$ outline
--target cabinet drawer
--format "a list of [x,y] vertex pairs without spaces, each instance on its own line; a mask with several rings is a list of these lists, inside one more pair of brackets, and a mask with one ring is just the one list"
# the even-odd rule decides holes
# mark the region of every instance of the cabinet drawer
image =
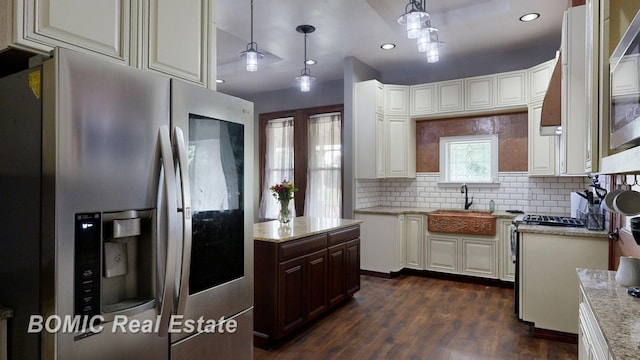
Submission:
[[327,238],[326,234],[320,234],[288,242],[281,244],[279,253],[280,261],[284,261],[319,250],[323,249],[327,247]]
[[356,227],[353,227],[335,231],[328,234],[328,246],[332,246],[336,244],[350,240],[356,239],[360,237],[360,226]]

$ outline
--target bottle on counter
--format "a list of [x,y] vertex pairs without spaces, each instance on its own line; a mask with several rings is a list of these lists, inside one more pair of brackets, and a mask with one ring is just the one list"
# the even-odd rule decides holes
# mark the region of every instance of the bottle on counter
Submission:
[[489,207],[489,212],[492,213],[495,211],[495,204],[494,200],[490,200]]

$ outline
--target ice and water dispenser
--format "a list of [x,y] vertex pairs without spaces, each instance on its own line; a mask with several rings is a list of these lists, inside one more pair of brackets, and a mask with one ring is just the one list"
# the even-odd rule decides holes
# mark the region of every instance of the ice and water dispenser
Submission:
[[133,315],[155,306],[154,286],[155,272],[155,246],[154,231],[155,225],[155,210],[129,210],[120,212],[100,213],[102,212],[76,214],[75,223],[75,262],[74,305],[75,315],[95,316],[100,315],[107,321],[111,321],[116,314]]

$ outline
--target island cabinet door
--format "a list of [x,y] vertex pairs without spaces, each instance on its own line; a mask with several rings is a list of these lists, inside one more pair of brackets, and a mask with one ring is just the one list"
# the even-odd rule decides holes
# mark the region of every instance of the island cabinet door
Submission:
[[360,240],[361,239],[357,238],[346,243],[346,274],[345,278],[346,284],[346,293],[347,297],[351,296],[360,289]]
[[278,326],[278,337],[284,336],[302,325],[305,321],[305,311],[306,305],[304,289],[305,287],[305,269],[307,266],[307,257],[300,257],[279,264],[279,281]]
[[307,259],[307,276],[308,278],[306,291],[307,295],[307,305],[306,321],[310,320],[325,312],[327,309],[327,250],[322,250],[309,255]]
[[345,284],[346,249],[345,244],[339,244],[328,248],[328,264],[329,262],[328,272],[329,278],[328,289],[329,307],[332,307],[342,302],[345,298],[346,293]]

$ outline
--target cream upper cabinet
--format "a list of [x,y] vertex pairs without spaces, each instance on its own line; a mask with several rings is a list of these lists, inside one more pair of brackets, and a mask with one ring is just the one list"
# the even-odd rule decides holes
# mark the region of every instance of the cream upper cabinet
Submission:
[[496,101],[496,107],[527,106],[527,72],[524,70],[510,72],[497,74],[496,77],[497,88]]
[[375,110],[377,113],[384,114],[385,110],[385,95],[384,84],[374,81],[375,85],[373,89],[375,98]]
[[129,63],[131,41],[130,30],[132,26],[132,3],[128,0],[114,0],[110,1],[94,0],[72,0],[68,1],[36,0],[5,1],[3,9],[11,25],[11,15],[13,15],[13,27],[3,25],[0,29],[1,48],[11,45],[29,50],[44,52],[49,52],[53,47],[60,46],[83,52],[95,53],[103,55],[110,60]]
[[464,110],[464,90],[463,92],[464,83],[462,79],[454,80],[436,83],[437,89],[436,95],[437,99],[437,112],[456,112]]
[[429,84],[423,84],[410,86],[410,114],[412,117],[432,114],[436,113],[436,106],[435,97],[436,93],[435,84],[431,83]]
[[547,90],[555,63],[555,59],[553,59],[533,67],[528,70],[529,84],[529,102],[543,101]]
[[542,102],[540,101],[529,105],[528,116],[528,172],[529,176],[548,176],[556,174],[556,158],[557,136],[541,136],[539,131],[541,118],[542,106]]
[[155,71],[205,86],[207,85],[208,43],[209,28],[207,19],[210,5],[209,0],[183,0],[178,2],[169,0],[146,0],[143,13],[143,67]]
[[209,21],[213,16],[215,0],[187,0],[178,2],[165,0],[147,0],[141,1],[121,0],[101,1],[95,0],[71,1],[33,0],[6,0],[0,10],[0,15],[13,14],[12,26],[0,26],[0,49],[10,46],[46,53],[58,46],[69,48],[81,52],[100,55],[103,59],[121,62],[131,66],[154,71],[201,85],[215,88],[215,39],[215,24]]
[[[408,86],[383,85],[376,80],[370,80],[356,83],[355,110],[356,114],[354,124],[356,161],[356,178],[415,177],[416,154],[415,131],[415,122],[409,118],[409,90]],[[380,88],[384,88],[383,102],[384,100],[383,113],[379,112],[381,99],[380,94]],[[386,109],[391,105],[391,110]]]
[[585,5],[570,7],[565,13],[563,24],[562,41],[562,57],[561,118],[562,132],[560,140],[560,173],[564,175],[585,175],[585,139],[587,135],[586,87],[585,78],[586,71],[585,44],[586,9]]
[[385,115],[409,116],[409,87],[401,85],[384,85],[384,96],[385,94],[384,111]]
[[424,269],[423,259],[424,231],[424,216],[416,214],[407,214],[405,217],[405,233],[406,255],[405,267],[420,270]]
[[494,107],[495,87],[495,76],[484,76],[468,78],[464,79],[465,98],[465,110],[470,110],[489,109]]

